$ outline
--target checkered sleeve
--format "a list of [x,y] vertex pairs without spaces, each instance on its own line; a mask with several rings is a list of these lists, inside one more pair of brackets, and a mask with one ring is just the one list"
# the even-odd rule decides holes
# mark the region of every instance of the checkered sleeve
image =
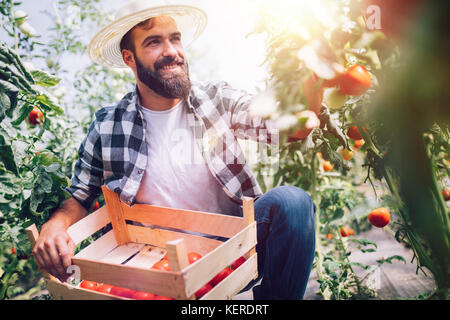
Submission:
[[258,116],[252,116],[249,109],[253,96],[241,90],[234,89],[224,82],[222,89],[222,92],[226,106],[230,113],[231,127],[234,131],[236,137],[240,139],[250,139],[256,141],[274,145],[278,145],[279,141],[279,130],[273,125],[272,121],[264,119]]
[[103,165],[101,151],[101,141],[98,117],[98,111],[94,120],[90,126],[87,135],[82,142],[78,152],[79,157],[75,165],[71,186],[65,189],[87,210],[90,210],[100,194],[103,181]]

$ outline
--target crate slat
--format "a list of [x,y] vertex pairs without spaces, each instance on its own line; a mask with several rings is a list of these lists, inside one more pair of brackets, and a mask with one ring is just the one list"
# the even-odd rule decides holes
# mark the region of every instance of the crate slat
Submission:
[[184,291],[184,284],[181,272],[163,271],[144,268],[139,268],[126,265],[120,265],[78,258],[73,257],[72,263],[80,268],[81,277],[86,280],[94,281],[141,291],[151,292],[157,294],[181,299]]
[[184,239],[186,243],[186,247],[188,251],[195,251],[202,255],[204,255],[221,245],[223,242],[218,240],[206,238],[204,237],[185,233],[155,228],[149,228],[132,225],[128,225],[129,234],[132,242],[148,244],[163,248],[165,247],[166,242],[178,239]]
[[124,264],[130,266],[142,268],[151,268],[155,263],[159,261],[165,256],[166,250],[164,249],[149,245],[145,245],[139,252],[139,253],[127,262]]
[[110,221],[107,209],[105,205],[103,207],[90,214],[69,227],[67,230],[68,233],[76,245],[84,240],[107,225]]
[[189,296],[193,294],[210,280],[224,268],[249,251],[257,244],[256,235],[256,223],[255,221],[243,230],[203,257],[195,263],[183,270],[186,288],[186,295]]
[[102,190],[105,200],[108,213],[113,229],[116,240],[119,245],[129,244],[130,240],[126,223],[124,216],[124,207],[126,207],[119,199],[118,194],[110,190],[103,184]]
[[237,269],[231,273],[228,277],[223,280],[218,284],[210,291],[200,298],[200,300],[231,300],[233,296],[243,289],[250,281],[256,278],[258,274],[257,269],[257,254],[254,254]]
[[145,245],[131,242],[124,245],[120,246],[117,247],[110,252],[108,253],[100,259],[98,258],[95,260],[101,261],[107,263],[121,264],[123,263],[134,255],[139,252],[139,251]]
[[107,254],[117,247],[118,245],[115,239],[114,234],[112,230],[111,230],[83,249],[74,256],[80,258],[90,259],[94,260],[103,258]]
[[228,238],[230,238],[243,228],[243,219],[238,217],[188,210],[184,210],[147,205],[140,204],[136,204],[131,208],[123,205],[124,215],[125,219],[153,225],[191,231]]

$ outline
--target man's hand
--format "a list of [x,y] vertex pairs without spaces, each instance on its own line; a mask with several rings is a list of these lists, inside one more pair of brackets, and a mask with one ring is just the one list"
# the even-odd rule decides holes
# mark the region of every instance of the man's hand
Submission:
[[33,254],[38,265],[63,282],[66,281],[69,276],[67,269],[71,264],[71,260],[75,249],[75,245],[66,230],[65,225],[56,221],[50,221],[42,226],[41,232],[34,248],[33,249]]
[[87,210],[83,208],[77,200],[72,197],[66,200],[60,210],[56,211],[49,220],[42,227],[39,236],[33,249],[33,254],[38,265],[45,270],[62,281],[66,281],[69,276],[67,269],[71,264],[71,262],[75,248],[75,244],[72,240],[67,232],[67,228],[87,215]]

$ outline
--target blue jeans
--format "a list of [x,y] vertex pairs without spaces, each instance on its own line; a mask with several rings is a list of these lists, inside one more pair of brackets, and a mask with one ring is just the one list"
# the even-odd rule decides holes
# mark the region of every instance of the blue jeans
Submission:
[[312,266],[315,252],[315,230],[314,225],[315,205],[309,195],[301,189],[293,186],[280,186],[269,191],[256,200],[254,204],[255,218],[257,225],[257,244],[256,249],[258,256],[258,266],[259,280],[262,276],[261,284],[253,287],[254,300],[297,300],[303,298]]

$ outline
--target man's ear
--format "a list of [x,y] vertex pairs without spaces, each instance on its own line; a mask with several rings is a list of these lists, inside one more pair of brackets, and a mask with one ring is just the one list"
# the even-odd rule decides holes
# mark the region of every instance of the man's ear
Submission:
[[122,57],[125,64],[129,67],[133,69],[137,68],[136,67],[136,64],[134,55],[132,51],[125,49],[123,49],[122,52]]

